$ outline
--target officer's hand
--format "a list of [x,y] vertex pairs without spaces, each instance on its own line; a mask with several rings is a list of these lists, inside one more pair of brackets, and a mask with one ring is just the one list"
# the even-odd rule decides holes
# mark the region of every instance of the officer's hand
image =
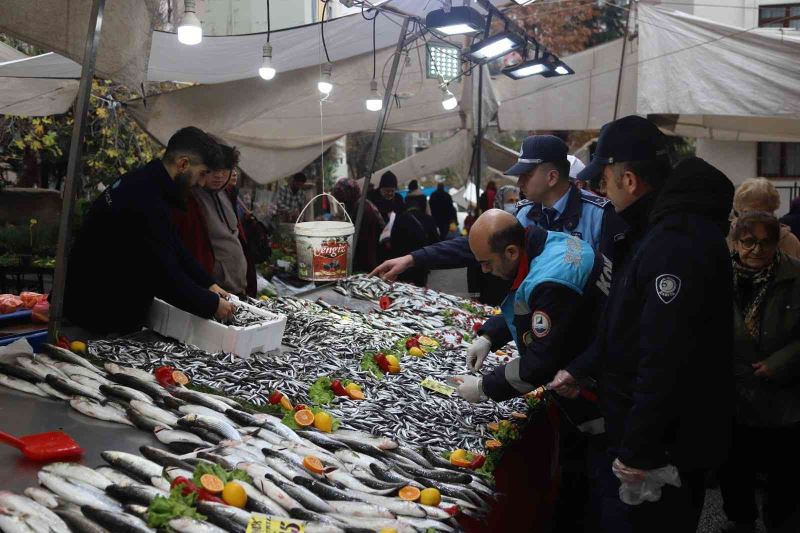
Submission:
[[467,349],[466,354],[466,366],[469,371],[479,371],[484,361],[491,349],[491,341],[487,336],[483,335],[472,342]]
[[229,298],[229,293],[220,287],[219,285],[215,283],[207,289],[217,294],[222,298],[226,299]]
[[478,403],[487,400],[487,397],[484,393],[482,387],[482,377],[476,377],[468,375],[459,375],[455,376],[451,376],[447,381],[447,383],[457,387],[458,394],[467,401],[471,403]]
[[414,259],[410,254],[401,257],[385,261],[370,273],[371,276],[377,276],[387,281],[395,281],[399,275],[414,266]]
[[559,370],[552,381],[547,386],[547,388],[554,391],[561,396],[572,399],[576,398],[580,392],[580,388],[577,381],[567,370]]
[[233,315],[234,309],[234,305],[230,302],[222,297],[220,296],[217,310],[215,313],[215,318],[220,321],[224,322],[228,320]]
[[618,479],[619,479],[623,482],[632,484],[644,481],[647,471],[630,467],[621,462],[619,458],[616,458],[612,465],[612,471]]
[[769,367],[768,363],[765,361],[759,361],[751,365],[754,370],[754,374],[759,377],[765,378],[769,378],[773,377],[774,373],[773,369]]

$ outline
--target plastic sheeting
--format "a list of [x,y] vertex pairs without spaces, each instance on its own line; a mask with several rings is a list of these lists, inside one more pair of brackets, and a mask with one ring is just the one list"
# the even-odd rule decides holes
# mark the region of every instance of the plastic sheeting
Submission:
[[[0,31],[16,37],[30,44],[59,54],[78,62],[82,61],[90,16],[92,0],[1,0],[0,5]],[[157,0],[115,0],[106,2],[96,64],[96,72],[99,77],[108,78],[124,84],[131,88],[137,88],[145,81],[153,26],[153,16]]]
[[[77,93],[78,81],[61,78],[51,66],[40,69],[43,76],[37,76],[24,64],[33,59],[0,42],[0,115],[33,116],[44,116],[66,112],[72,104]],[[60,61],[71,61],[56,54],[44,54],[44,59],[50,61],[55,57]]]

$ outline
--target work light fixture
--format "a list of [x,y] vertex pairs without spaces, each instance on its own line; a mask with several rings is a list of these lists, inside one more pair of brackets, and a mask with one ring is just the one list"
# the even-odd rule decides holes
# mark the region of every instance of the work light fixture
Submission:
[[382,96],[378,93],[377,82],[375,79],[372,79],[370,83],[370,94],[366,101],[366,106],[367,110],[372,111],[380,111],[382,108]]
[[468,59],[476,63],[484,63],[503,56],[514,50],[524,47],[526,44],[526,39],[522,36],[516,33],[509,31],[504,31],[493,36],[484,39],[474,44],[467,50],[465,54]]
[[319,91],[325,95],[327,95],[331,93],[333,86],[331,79],[333,64],[329,62],[322,65],[321,70],[321,75],[317,86]]
[[523,6],[531,4],[535,2],[537,0],[514,0],[514,2],[518,5]]
[[553,77],[563,76],[570,75],[574,74],[574,70],[565,63],[557,58],[553,58],[554,62],[550,66],[551,68],[546,72],[541,75],[548,78]]
[[466,6],[458,6],[447,9],[439,9],[429,12],[426,16],[425,26],[432,31],[448,36],[454,35],[473,34],[483,31],[486,22],[484,17],[473,8]]
[[185,0],[184,5],[184,13],[177,31],[178,39],[182,44],[191,45],[199,44],[202,40],[202,25],[196,14],[196,0]]
[[276,69],[272,65],[272,45],[268,42],[263,45],[262,58],[262,64],[259,70],[260,77],[266,80],[270,80],[274,78],[276,74]]
[[449,89],[445,83],[441,88],[443,94],[442,105],[444,109],[449,111],[454,109],[458,106],[458,102],[456,98],[453,93]]

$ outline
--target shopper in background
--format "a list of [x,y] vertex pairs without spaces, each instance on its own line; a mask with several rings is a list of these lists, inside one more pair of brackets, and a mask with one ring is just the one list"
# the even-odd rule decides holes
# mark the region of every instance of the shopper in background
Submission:
[[304,173],[300,172],[293,175],[290,179],[289,184],[282,187],[278,190],[276,203],[277,207],[277,214],[282,221],[295,223],[306,203],[305,187],[307,179]]
[[494,208],[503,210],[511,214],[515,214],[517,209],[516,205],[520,199],[520,191],[518,187],[508,185],[506,186],[502,186],[497,192],[495,197]]
[[[65,288],[64,312],[67,318],[76,325],[95,333],[126,333],[140,329],[155,296],[193,314],[206,318],[226,319],[233,313],[233,306],[224,297],[228,295],[202,268],[181,243],[170,219],[170,208],[185,206],[189,190],[212,171],[224,166],[219,145],[201,129],[189,127],[177,131],[170,139],[162,160],[157,159],[120,177],[95,200],[71,250]],[[114,294],[99,306],[97,300],[98,291]]]
[[[416,205],[412,205],[395,218],[390,237],[390,257],[398,257],[407,255],[426,246],[439,242],[440,238],[438,229],[435,220]],[[429,269],[411,268],[400,276],[400,280],[412,283],[418,286],[425,286]]]
[[[774,185],[768,180],[764,178],[749,178],[737,187],[734,197],[733,206],[733,212],[731,220],[731,232],[735,229],[736,221],[739,216],[752,211],[768,212],[774,215],[780,206],[780,196]],[[800,259],[800,240],[788,226],[781,226],[780,232],[779,249],[794,259]],[[734,251],[734,244],[729,237],[728,243],[730,248]]]
[[224,289],[241,297],[256,295],[256,274],[254,262],[248,257],[248,248],[245,235],[233,204],[226,189],[233,175],[237,173],[239,151],[227,145],[221,145],[224,161],[224,168],[214,172],[207,179],[204,187],[196,189],[195,196],[202,209],[214,258],[213,275]]
[[[595,488],[604,514],[596,530],[607,532],[695,532],[704,502],[706,472],[721,465],[729,448],[733,398],[732,351],[733,327],[732,273],[725,241],[734,188],[726,176],[701,159],[690,157],[671,169],[666,153],[664,136],[653,123],[638,116],[628,116],[605,125],[593,159],[580,176],[590,178],[603,177],[610,201],[629,227],[614,249],[614,271],[608,299],[594,346],[559,373],[550,385],[559,394],[574,398],[583,379],[598,378],[609,446],[607,457],[600,457],[596,466],[604,481]],[[634,505],[621,503],[621,483],[634,492],[648,476],[671,464],[678,470],[680,486],[664,485],[659,499]]]
[[389,214],[393,211],[397,217],[405,210],[405,204],[403,198],[397,191],[398,184],[397,177],[390,171],[386,171],[381,177],[377,191],[373,193],[372,197],[370,198],[378,209],[384,221],[389,222]]
[[445,190],[445,183],[439,182],[436,189],[429,198],[430,211],[436,222],[441,238],[444,239],[448,237],[450,226],[454,222],[457,226],[457,212],[452,198],[449,193]]
[[800,196],[791,201],[789,213],[780,218],[780,222],[781,224],[789,227],[792,232],[796,237],[800,238]]
[[[370,200],[366,198],[364,208],[364,213],[357,243],[354,251],[353,272],[369,272],[378,265],[378,241],[385,224],[378,210]],[[357,181],[347,178],[341,178],[335,183],[332,193],[335,198],[343,204],[349,216],[355,222],[357,218],[361,191]]]
[[431,214],[427,198],[419,188],[418,180],[411,180],[408,184],[408,192],[405,199],[406,210],[415,207],[419,210],[429,215]]
[[730,521],[722,530],[728,532],[755,532],[755,522],[758,516],[755,493],[757,472],[766,471],[766,491],[762,515],[768,532],[800,532],[800,499],[794,487],[800,474],[800,317],[800,263],[779,250],[780,225],[772,214],[761,212],[750,212],[740,216],[731,236],[733,241],[734,303],[734,368],[736,388],[736,415],[730,459],[720,472],[720,483],[726,515]]
[[495,198],[497,191],[496,183],[491,180],[487,182],[485,191],[480,195],[478,203],[478,207],[481,213],[493,208],[495,202]]

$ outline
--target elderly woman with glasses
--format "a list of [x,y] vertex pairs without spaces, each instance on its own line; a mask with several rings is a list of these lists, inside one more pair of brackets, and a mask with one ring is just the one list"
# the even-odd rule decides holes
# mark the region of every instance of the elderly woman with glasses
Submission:
[[756,472],[763,471],[767,475],[766,498],[763,507],[763,517],[768,531],[800,531],[799,513],[800,497],[795,487],[800,475],[800,347],[800,263],[779,250],[780,226],[773,214],[762,212],[751,212],[739,216],[732,233],[734,280],[734,371],[736,379],[736,417],[733,442],[728,463],[719,474],[725,511],[730,521],[721,531],[753,531],[758,514],[755,496]]
[[[749,212],[756,211],[766,212],[774,215],[780,206],[780,196],[774,185],[768,180],[764,178],[748,178],[736,188],[733,203],[733,211],[731,219],[731,232],[733,232],[737,221],[740,216]],[[800,259],[800,239],[792,233],[791,228],[784,225],[779,225],[779,249],[788,255],[796,259]],[[733,243],[729,240],[729,244],[733,251]]]

